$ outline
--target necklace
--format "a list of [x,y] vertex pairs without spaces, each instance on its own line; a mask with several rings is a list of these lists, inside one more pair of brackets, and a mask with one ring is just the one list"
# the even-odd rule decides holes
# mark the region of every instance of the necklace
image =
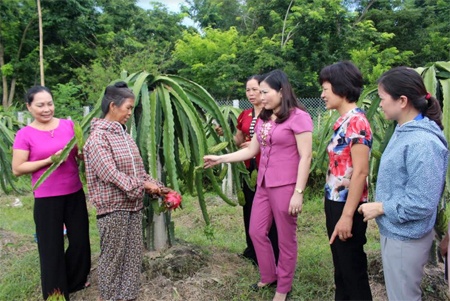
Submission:
[[54,136],[54,129],[48,131],[50,134],[52,139]]

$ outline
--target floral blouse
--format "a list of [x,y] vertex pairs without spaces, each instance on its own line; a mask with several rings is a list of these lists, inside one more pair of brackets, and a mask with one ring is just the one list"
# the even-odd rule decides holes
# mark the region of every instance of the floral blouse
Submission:
[[[327,152],[329,156],[329,165],[327,173],[325,188],[325,195],[326,199],[339,202],[346,202],[350,183],[353,171],[353,167],[351,155],[351,148],[354,144],[359,143],[366,145],[371,149],[372,145],[372,132],[364,111],[358,108],[355,108],[345,114],[338,119],[333,128],[334,133],[327,148]],[[367,202],[368,198],[368,184],[366,178],[366,182],[360,202]]]

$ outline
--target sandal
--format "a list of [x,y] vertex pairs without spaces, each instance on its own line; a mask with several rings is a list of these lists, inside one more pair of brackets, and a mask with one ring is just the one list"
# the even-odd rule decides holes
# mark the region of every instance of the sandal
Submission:
[[255,283],[250,286],[251,290],[255,291],[256,292],[262,289],[268,288],[271,287],[276,287],[277,283],[277,280],[273,281],[273,282],[262,285],[263,286],[258,285],[259,283],[260,282]]

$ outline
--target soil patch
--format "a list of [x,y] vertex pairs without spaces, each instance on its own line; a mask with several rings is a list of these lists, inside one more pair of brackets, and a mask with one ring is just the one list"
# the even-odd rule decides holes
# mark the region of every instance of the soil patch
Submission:
[[[162,251],[152,252],[146,252],[144,256],[140,295],[138,300],[152,301],[179,300],[229,300],[236,290],[238,279],[236,271],[249,264],[235,254],[212,248],[208,253],[200,249],[183,242],[179,242],[171,248]],[[96,300],[98,295],[97,268],[98,257],[93,257],[93,266],[90,277],[91,286],[87,289],[71,295],[71,300]]]

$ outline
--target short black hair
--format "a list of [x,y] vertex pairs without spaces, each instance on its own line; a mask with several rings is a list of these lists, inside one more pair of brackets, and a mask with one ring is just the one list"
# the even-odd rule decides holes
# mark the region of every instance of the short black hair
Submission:
[[360,96],[363,89],[364,82],[360,71],[352,62],[348,61],[343,61],[324,67],[321,71],[319,77],[319,82],[321,85],[325,82],[329,82],[331,84],[333,93],[342,97],[346,98],[348,102],[357,102]]
[[49,93],[52,97],[53,99],[53,96],[50,90],[46,87],[38,85],[36,85],[27,90],[27,92],[25,98],[26,101],[30,106],[32,102],[33,102],[35,94],[39,93],[44,91],[45,92]]

